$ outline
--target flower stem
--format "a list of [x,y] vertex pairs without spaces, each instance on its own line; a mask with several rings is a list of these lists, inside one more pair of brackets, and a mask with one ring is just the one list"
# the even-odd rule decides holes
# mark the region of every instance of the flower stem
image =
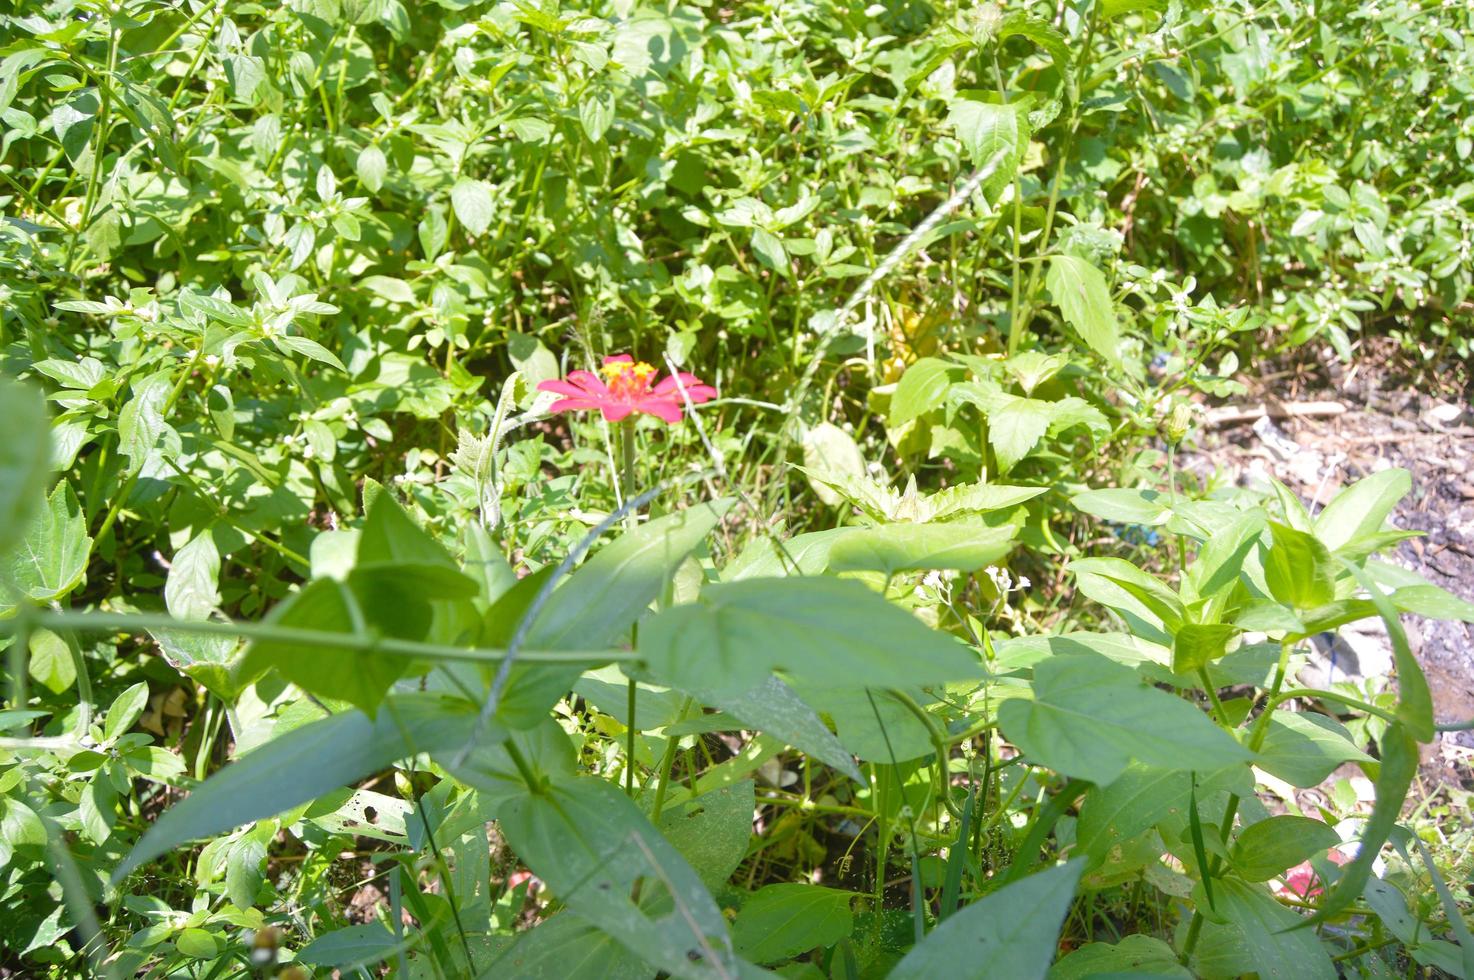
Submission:
[[[629,416],[620,424],[621,480],[621,498],[625,501],[631,501],[638,493],[635,483],[635,451],[636,433],[634,416]],[[637,683],[633,678],[628,680],[627,701],[627,733],[625,779],[626,795],[634,796],[634,776],[636,764],[635,747],[637,734],[636,719]],[[626,517],[626,532],[636,528],[638,517],[636,509],[631,508]],[[631,625],[631,648],[635,646],[637,625]]]
[[[657,825],[662,811],[677,750],[681,737],[666,734],[667,743],[660,767],[659,777],[651,815],[651,822]],[[693,703],[693,698],[686,696],[677,715],[677,723],[684,720]]]

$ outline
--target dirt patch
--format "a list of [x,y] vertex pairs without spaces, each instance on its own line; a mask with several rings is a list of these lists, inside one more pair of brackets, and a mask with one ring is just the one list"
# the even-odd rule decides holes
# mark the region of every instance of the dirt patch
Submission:
[[[1248,420],[1207,429],[1196,452],[1183,461],[1202,475],[1216,471],[1219,477],[1246,486],[1265,473],[1277,477],[1317,509],[1344,486],[1387,467],[1404,467],[1412,474],[1413,490],[1396,509],[1391,522],[1404,529],[1423,531],[1425,536],[1407,541],[1385,556],[1464,599],[1474,601],[1474,413],[1470,409],[1467,365],[1454,365],[1445,371],[1409,370],[1394,357],[1372,355],[1351,366],[1330,362],[1299,364],[1249,382],[1250,394],[1236,402],[1268,405],[1272,418],[1256,423]],[[1405,622],[1413,650],[1427,673],[1439,723],[1462,722],[1474,717],[1474,625],[1409,617]],[[1439,769],[1439,777],[1471,785],[1474,775],[1474,732],[1445,733],[1429,766]],[[1296,407],[1327,400],[1345,407],[1339,415],[1294,415]]]

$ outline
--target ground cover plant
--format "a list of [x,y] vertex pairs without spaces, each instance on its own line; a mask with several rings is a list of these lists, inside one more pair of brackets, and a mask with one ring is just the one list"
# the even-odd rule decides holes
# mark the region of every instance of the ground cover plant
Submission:
[[[1467,379],[1474,202],[1474,12],[1457,3],[1156,2],[711,4],[309,0],[286,4],[41,0],[0,10],[0,631],[8,681],[0,717],[0,970],[14,976],[959,977],[1471,975],[1468,782],[1427,785],[1419,757],[1470,720],[1438,716],[1405,621],[1474,621],[1474,604],[1401,564],[1396,509],[1424,490],[1396,466],[1302,498],[1281,481],[1225,485],[1180,469],[1211,404],[1237,398],[1275,366],[1328,358],[1360,370],[1373,339],[1426,379]],[[1379,623],[1395,667],[1388,679],[1310,683],[1303,669],[1317,642]]]

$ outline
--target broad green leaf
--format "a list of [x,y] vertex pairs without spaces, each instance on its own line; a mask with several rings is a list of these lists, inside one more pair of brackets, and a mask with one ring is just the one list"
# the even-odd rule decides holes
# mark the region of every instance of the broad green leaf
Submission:
[[1228,644],[1239,632],[1237,627],[1225,624],[1187,624],[1180,625],[1173,635],[1173,656],[1172,669],[1179,673],[1190,673],[1225,655]]
[[1240,832],[1234,841],[1230,854],[1234,871],[1247,882],[1265,881],[1341,843],[1340,835],[1323,821],[1287,814],[1271,817],[1250,825]]
[[[956,485],[925,496],[920,502],[915,520],[932,521],[948,520],[957,516],[987,513],[1014,508],[1047,492],[1048,487],[1029,487],[984,483]],[[901,508],[904,513],[907,502],[903,499]]]
[[1354,744],[1345,728],[1328,716],[1313,712],[1292,712],[1277,708],[1267,724],[1266,734],[1259,750],[1256,765],[1273,775],[1295,786],[1304,788],[1318,785],[1334,770],[1345,762],[1372,762],[1372,758]]
[[1016,529],[1011,526],[991,527],[958,521],[942,524],[918,524],[900,523],[856,530],[835,541],[830,550],[829,567],[836,572],[861,570],[878,571],[891,575],[904,570],[943,569],[972,572],[997,563],[1012,549]]
[[1269,523],[1273,544],[1263,559],[1266,581],[1274,598],[1297,609],[1313,609],[1327,604],[1335,600],[1334,569],[1330,555],[1325,546],[1312,535],[1276,522]]
[[766,536],[753,539],[721,572],[724,581],[737,581],[742,579],[779,577],[790,574],[818,575],[826,570],[833,543],[857,529],[848,527],[803,533],[781,541]]
[[1089,597],[1118,610],[1143,612],[1172,632],[1186,619],[1186,611],[1180,598],[1153,576],[1122,559],[1110,558],[1088,558],[1073,561],[1069,567],[1076,577],[1079,589]]
[[1189,791],[1189,773],[1177,770],[1154,768],[1133,763],[1108,785],[1092,787],[1082,802],[1076,832],[1077,851],[1089,856],[1093,865],[1103,862],[1111,850],[1145,832],[1174,810],[1186,810]]
[[538,724],[530,728],[512,731],[504,738],[476,744],[470,753],[462,759],[464,744],[448,747],[445,751],[431,753],[433,758],[459,781],[476,789],[480,806],[493,817],[504,802],[527,793],[527,773],[535,780],[547,783],[567,780],[576,777],[578,766],[572,742],[551,716],[545,715]]
[[657,972],[608,933],[573,912],[564,911],[556,914],[517,936],[515,944],[489,966],[481,975],[480,980],[500,980],[505,977],[516,977],[528,980],[653,980]]
[[1045,977],[1055,954],[1060,927],[1074,897],[1076,886],[1085,864],[1076,860],[1009,884],[950,916],[920,943],[916,945],[888,975],[888,980],[983,980],[1006,977],[1012,980],[1031,980]]
[[68,689],[76,681],[76,663],[66,640],[50,630],[38,629],[31,634],[29,641],[28,673],[31,678],[56,695]]
[[[1210,933],[1218,933],[1218,943],[1225,947],[1217,953],[1232,963],[1229,975],[1254,972],[1262,978],[1294,978],[1298,980],[1334,980],[1338,975],[1329,955],[1314,933],[1297,927],[1308,920],[1275,900],[1264,886],[1228,877],[1219,880],[1216,887],[1219,911],[1228,919],[1226,926],[1208,922],[1204,929],[1204,948],[1213,948],[1208,941]],[[1200,968],[1199,974],[1223,976],[1222,968],[1211,971]]]
[[1447,590],[1435,585],[1429,584],[1400,588],[1390,596],[1391,602],[1398,610],[1433,619],[1456,620],[1468,623],[1474,622],[1474,603],[1457,596]]
[[1099,942],[1086,944],[1059,960],[1048,973],[1048,980],[1088,980],[1095,977],[1126,977],[1159,976],[1192,979],[1193,975],[1178,961],[1176,954],[1168,944],[1152,936],[1138,934],[1126,936],[1115,945]]
[[[737,975],[738,969],[723,915],[695,872],[620,790],[599,778],[583,777],[562,780],[506,801],[500,809],[500,828],[514,852],[573,911],[602,928],[649,964],[677,978],[711,978]],[[638,903],[630,897],[635,881],[642,882]]]
[[295,955],[298,961],[315,966],[330,968],[336,967],[377,966],[391,955],[397,944],[394,934],[380,922],[372,922],[320,933]]
[[[312,722],[278,736],[218,772],[156,820],[112,876],[114,884],[145,863],[189,841],[211,836],[282,812],[385,769],[420,752],[432,752],[462,745],[476,728],[476,704],[425,694],[400,694],[386,700],[375,720],[353,710]],[[506,735],[494,727],[483,733],[482,745],[498,741]]]
[[488,230],[495,215],[495,206],[491,187],[486,182],[466,177],[460,177],[452,188],[451,195],[452,206],[456,217],[470,234],[478,236],[484,234]]
[[998,26],[997,37],[1001,40],[1010,37],[1026,37],[1048,52],[1067,95],[1072,101],[1078,98],[1075,74],[1073,70],[1069,47],[1063,35],[1045,20],[1020,11],[1015,11],[1006,15]]
[[355,171],[363,186],[371,193],[377,193],[381,188],[387,174],[387,159],[383,151],[376,145],[369,145],[360,152],[355,163]]
[[957,368],[937,358],[923,358],[910,365],[902,375],[891,398],[890,410],[887,422],[892,429],[899,428],[908,422],[941,406],[951,383],[960,372]]
[[4,553],[22,537],[44,494],[50,449],[46,409],[41,394],[31,386],[0,378],[0,554]]
[[[853,437],[838,426],[825,421],[807,429],[802,437],[805,469],[821,475],[834,474],[862,479],[866,474],[865,460]],[[811,484],[817,496],[827,505],[837,506],[844,498],[820,478],[811,478]]]
[[995,201],[1006,185],[1013,181],[1027,142],[1027,132],[1016,106],[965,99],[952,103],[947,120],[970,157],[974,166],[983,167],[1001,153],[1004,157],[991,176],[985,179],[982,186],[985,197]]
[[174,554],[164,588],[166,606],[171,615],[184,620],[204,620],[221,603],[218,587],[220,568],[220,556],[211,532],[207,529],[194,537]]
[[617,538],[576,570],[543,607],[528,636],[527,646],[542,649],[597,649],[628,639],[630,627],[662,593],[679,565],[701,544],[732,503],[725,498],[661,517]]
[[855,893],[804,883],[780,883],[763,887],[744,902],[732,927],[733,944],[738,954],[756,963],[773,963],[813,949],[830,946],[849,935],[854,925],[850,906]]
[[149,690],[147,682],[138,682],[121,693],[112,703],[106,713],[104,729],[104,740],[111,742],[123,735],[129,730],[141,715],[148,702]]
[[301,335],[289,334],[280,334],[271,338],[273,344],[283,351],[301,354],[312,360],[322,363],[346,373],[347,368],[337,356],[319,343]]
[[[852,687],[842,682],[810,683],[798,689],[805,701],[812,704],[834,723],[838,742],[847,759],[851,753],[864,761],[887,763],[902,763],[935,754],[930,729],[888,690]],[[933,700],[918,688],[903,690],[922,706]]]
[[1077,509],[1102,519],[1119,523],[1149,526],[1156,526],[1167,522],[1173,516],[1167,496],[1155,490],[1144,489],[1108,488],[1082,492],[1071,497],[1071,502]]
[[755,688],[772,669],[787,672],[796,678],[826,682],[842,677],[851,685],[893,687],[933,684],[979,678],[983,670],[975,657],[953,638],[933,630],[857,581],[823,578],[753,579],[707,587],[695,603],[666,610],[643,625],[639,650],[658,679],[673,686],[736,692]]
[[614,97],[606,95],[589,95],[579,101],[579,117],[583,130],[591,142],[599,143],[615,118],[616,106]]
[[1006,396],[999,405],[987,414],[989,444],[994,450],[1000,472],[1006,472],[1033,451],[1048,430],[1054,418],[1054,403],[1035,399]]
[[696,690],[689,692],[700,701],[728,713],[748,728],[759,731],[780,740],[859,782],[865,781],[849,751],[825,726],[813,709],[791,687],[770,674],[754,688],[733,694]]
[[1120,341],[1118,323],[1105,276],[1086,260],[1066,253],[1051,257],[1046,279],[1047,288],[1066,321],[1080,336],[1090,348],[1100,355],[1113,367],[1121,367],[1118,349]]
[[166,370],[153,374],[133,385],[131,397],[121,410],[118,417],[119,451],[129,459],[130,473],[141,469],[169,426],[163,414],[174,380],[170,371]]
[[[86,535],[87,523],[78,501],[69,484],[64,481],[57,485],[38,512],[34,514],[22,538],[11,550],[6,559],[8,578],[24,598],[37,602],[48,602],[62,598],[81,583],[91,548],[91,539]],[[8,599],[0,599],[0,606],[10,606]]]
[[1263,531],[1266,517],[1256,510],[1244,514],[1226,528],[1209,536],[1204,542],[1188,571],[1183,584],[1183,592],[1186,597],[1207,598],[1224,595],[1239,581],[1244,563]]
[[[284,677],[317,696],[345,700],[373,715],[384,695],[410,664],[406,658],[352,646],[317,646],[305,649],[295,644],[269,640],[254,641],[245,656],[244,671],[253,675],[273,667]],[[370,587],[363,596],[348,584],[331,579],[314,580],[272,611],[265,621],[278,626],[367,638],[373,630],[408,639],[421,639],[430,622],[430,610],[426,602],[396,601],[392,589],[381,591]]]
[[666,808],[659,821],[659,830],[693,868],[709,890],[715,892],[724,885],[746,856],[752,834],[755,803],[755,784],[749,779],[715,789]]
[[1342,490],[1314,519],[1314,534],[1330,552],[1339,552],[1379,532],[1397,504],[1412,488],[1411,474],[1403,468],[1390,468],[1370,475]]
[[1034,667],[1034,700],[1010,699],[999,708],[999,720],[1006,736],[1036,762],[1069,776],[1108,786],[1134,760],[1165,769],[1211,771],[1251,758],[1250,753],[1191,703],[1142,683],[1134,672],[1093,653],[1052,657]]

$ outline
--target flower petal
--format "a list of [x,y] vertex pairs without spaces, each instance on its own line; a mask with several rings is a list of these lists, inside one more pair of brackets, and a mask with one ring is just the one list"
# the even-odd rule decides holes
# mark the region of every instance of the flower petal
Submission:
[[566,411],[577,411],[598,409],[602,408],[601,403],[582,397],[560,399],[553,403],[548,410],[550,414],[554,414]]
[[642,413],[655,416],[672,425],[680,423],[683,417],[683,407],[681,401],[665,396],[649,396],[636,401],[635,408]]
[[635,405],[610,401],[605,401],[598,405],[606,421],[614,422],[621,421],[635,411]]
[[606,356],[603,362],[606,365],[617,363],[633,363],[634,359],[632,355],[628,354],[622,354],[618,355]]

